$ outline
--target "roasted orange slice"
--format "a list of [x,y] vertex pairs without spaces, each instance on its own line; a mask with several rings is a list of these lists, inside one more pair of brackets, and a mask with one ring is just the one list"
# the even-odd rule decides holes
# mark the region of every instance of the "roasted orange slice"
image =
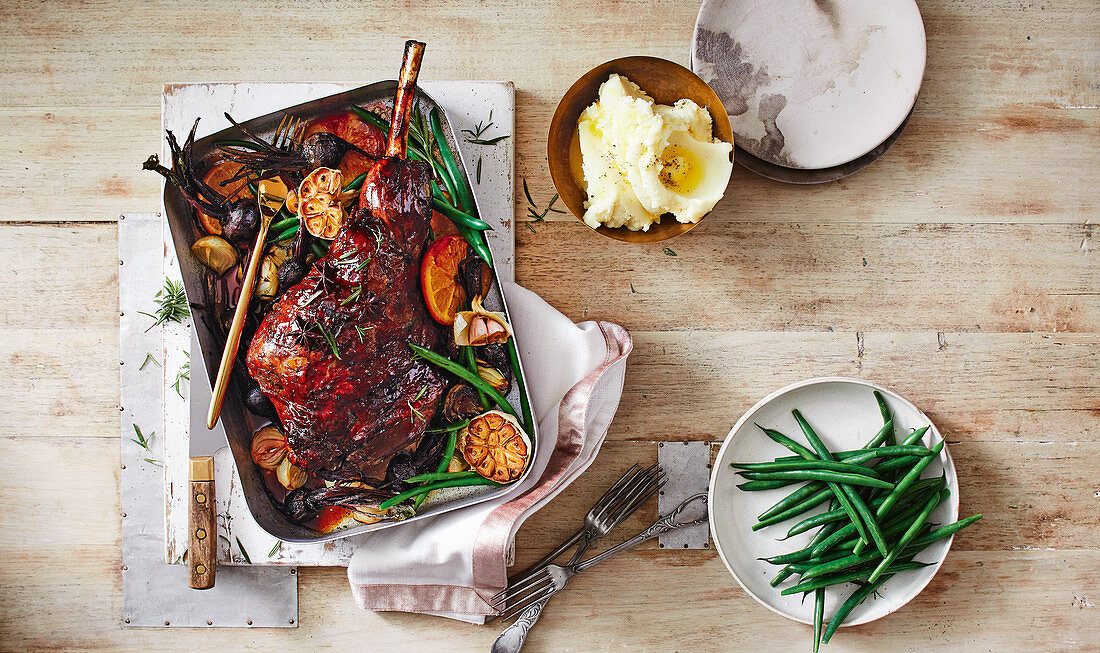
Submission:
[[451,235],[435,240],[424,254],[421,266],[421,285],[426,304],[433,319],[444,325],[453,325],[456,313],[464,307],[467,301],[466,293],[459,279],[458,267],[460,262],[468,256],[468,245],[460,235]]
[[509,483],[518,479],[526,468],[530,458],[531,444],[515,417],[494,409],[472,419],[468,426],[460,432],[458,446],[465,461],[481,476],[500,483]]
[[[215,191],[230,201],[238,199],[247,191],[247,182],[242,179],[221,187],[221,182],[230,179],[240,171],[241,164],[228,161],[220,161],[210,166],[203,178],[203,182]],[[205,231],[211,235],[219,235],[223,233],[222,226],[218,219],[199,211],[199,219]]]

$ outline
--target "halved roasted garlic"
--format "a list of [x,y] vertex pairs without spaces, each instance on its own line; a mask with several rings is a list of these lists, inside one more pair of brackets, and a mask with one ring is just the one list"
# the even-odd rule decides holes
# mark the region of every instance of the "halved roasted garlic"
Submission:
[[522,475],[530,460],[531,450],[531,442],[514,416],[493,409],[473,419],[459,434],[458,448],[466,462],[482,477],[501,483],[511,483]]
[[317,237],[330,240],[336,236],[344,218],[344,212],[340,199],[343,177],[341,170],[321,167],[314,170],[299,185],[295,198],[297,202],[297,212],[308,232]]
[[251,444],[251,455],[254,462],[262,468],[273,471],[277,469],[286,457],[288,449],[285,435],[277,428],[273,426],[268,426],[261,429],[255,434]]
[[219,236],[209,235],[196,240],[191,247],[191,252],[198,261],[207,267],[222,275],[237,263],[238,257],[237,250],[227,241]]
[[284,458],[276,470],[276,475],[279,483],[289,490],[294,490],[299,488],[304,485],[307,479],[307,474],[303,471],[291,463],[289,458]]
[[454,336],[456,344],[463,346],[480,346],[493,343],[505,343],[512,334],[511,328],[504,313],[489,311],[483,307],[481,296],[475,296],[471,303],[471,310],[457,312],[454,324]]

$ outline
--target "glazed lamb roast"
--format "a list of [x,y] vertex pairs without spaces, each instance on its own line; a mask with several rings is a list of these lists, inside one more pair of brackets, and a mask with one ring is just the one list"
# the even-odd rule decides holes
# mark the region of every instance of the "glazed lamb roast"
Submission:
[[395,455],[411,452],[420,442],[448,383],[439,370],[411,356],[409,342],[439,350],[444,346],[444,334],[428,313],[419,287],[419,268],[430,225],[429,165],[406,159],[407,132],[423,44],[408,42],[384,157],[378,160],[363,183],[358,210],[347,219],[326,253],[298,285],[286,291],[260,325],[247,351],[247,369],[275,406],[286,432],[292,462],[311,475],[328,480],[359,479],[374,487],[382,482]]

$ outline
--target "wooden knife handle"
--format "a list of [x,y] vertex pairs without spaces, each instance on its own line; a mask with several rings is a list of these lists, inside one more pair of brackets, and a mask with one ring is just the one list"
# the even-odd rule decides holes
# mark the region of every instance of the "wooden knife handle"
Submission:
[[217,529],[215,515],[215,492],[212,457],[190,458],[189,505],[189,547],[188,552],[189,586],[195,589],[209,589],[215,585],[217,544]]

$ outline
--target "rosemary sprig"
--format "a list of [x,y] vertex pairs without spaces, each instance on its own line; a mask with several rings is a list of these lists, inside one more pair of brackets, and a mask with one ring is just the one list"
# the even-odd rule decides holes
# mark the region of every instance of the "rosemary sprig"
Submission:
[[153,355],[149,352],[147,352],[147,356],[143,362],[139,367],[139,371],[143,369],[150,361],[158,367],[161,367],[161,365]]
[[[177,373],[174,381],[173,388],[180,397],[184,398],[180,389],[180,385],[183,380],[190,381],[190,360],[187,360],[181,367]],[[191,353],[185,350],[184,353],[189,359]]]
[[150,433],[148,437],[145,436],[137,425],[133,424],[133,428],[137,437],[131,441],[134,442],[147,451],[148,451],[153,437],[155,435],[155,431]]
[[332,333],[318,320],[316,323],[326,341],[329,345],[334,355],[337,360],[342,360],[337,345],[336,341]]
[[421,388],[415,396],[413,400],[414,401],[416,401],[420,399],[424,394],[427,390],[427,386],[425,383],[425,385],[421,387]]
[[269,558],[273,557],[276,553],[280,551],[283,544],[282,540],[277,540],[275,544],[269,552],[268,551],[267,557]]
[[559,194],[555,192],[545,209],[539,211],[538,206],[533,199],[528,186],[526,178],[523,179],[523,187],[525,195],[528,202],[528,216],[532,219],[524,224],[534,233],[535,231],[532,223],[544,222],[547,214],[551,212],[558,213],[565,213],[564,210],[554,208],[554,205],[559,198]]
[[359,299],[362,289],[362,285],[358,285],[353,288],[353,292],[346,298],[340,302],[341,307],[342,306],[355,301]]
[[252,563],[248,554],[240,540],[238,536],[233,536],[236,542],[244,560],[247,564],[252,564]]
[[489,128],[493,126],[492,117],[492,110],[490,110],[487,122],[481,121],[477,124],[473,130],[469,129],[464,129],[460,131],[468,136],[464,139],[469,143],[481,145],[492,145],[505,139],[509,138],[509,134],[486,139],[481,138]]
[[[368,330],[358,325],[355,325],[355,328],[360,341],[362,344],[364,341],[364,334]],[[373,325],[367,328],[374,329]]]
[[668,256],[675,257],[679,255],[675,252],[675,251],[668,247],[663,248],[663,253]]
[[156,293],[153,300],[157,307],[156,311],[152,313],[141,311],[140,314],[153,318],[155,321],[146,331],[163,324],[170,322],[181,323],[189,314],[189,309],[184,289],[182,282],[177,282],[166,277],[164,283],[164,287]]
[[355,266],[354,271],[356,272],[360,272],[367,268],[371,262],[371,258],[369,257],[361,261]]

